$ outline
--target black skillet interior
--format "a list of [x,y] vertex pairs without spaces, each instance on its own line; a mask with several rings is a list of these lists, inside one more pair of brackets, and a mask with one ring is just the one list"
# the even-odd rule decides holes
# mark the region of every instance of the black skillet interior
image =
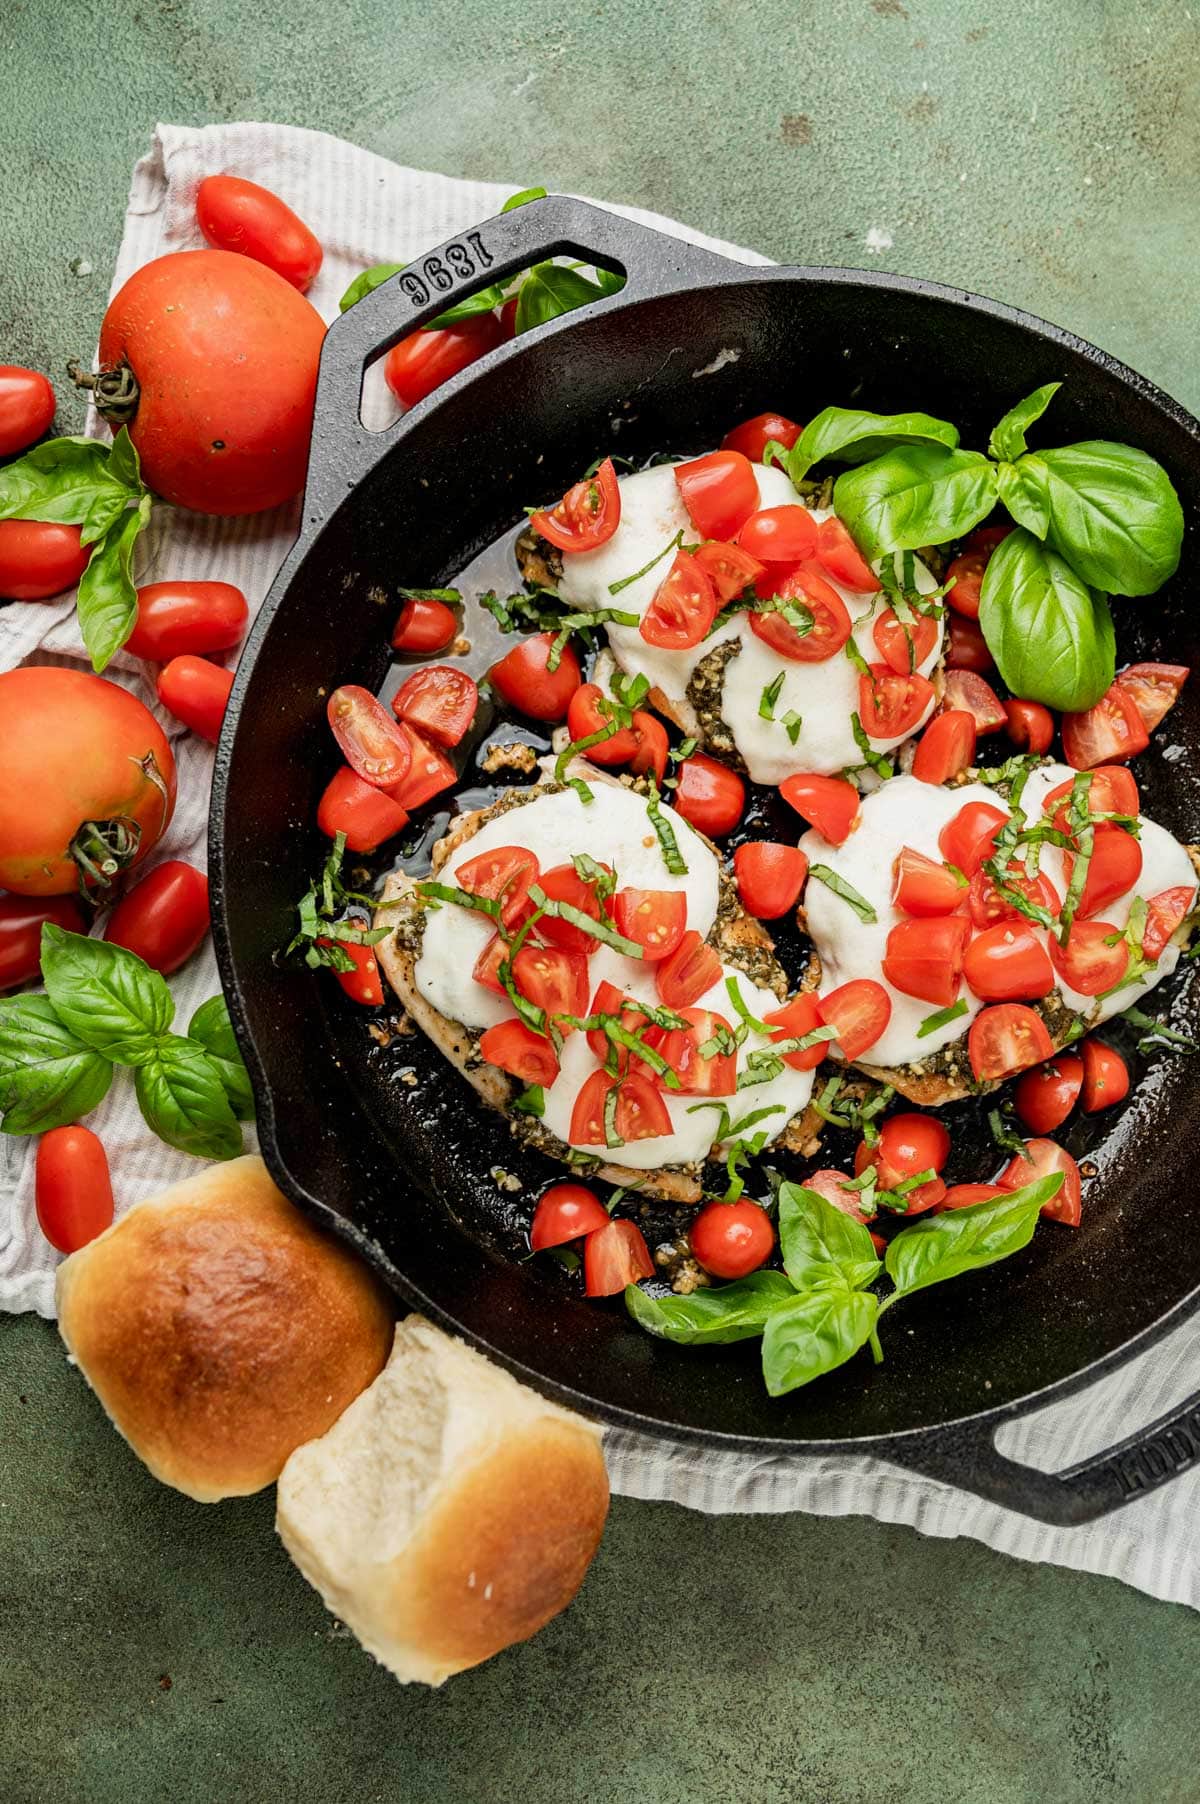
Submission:
[[[1047,443],[1103,435],[1143,447],[1167,466],[1191,519],[1200,496],[1200,449],[1189,417],[1119,365],[1063,334],[952,290],[834,270],[745,270],[570,203],[542,202],[443,251],[491,248],[491,276],[568,246],[630,268],[626,293],[500,353],[440,392],[393,436],[371,438],[353,420],[364,347],[383,346],[433,313],[437,286],[391,284],[332,331],[326,350],[304,526],[243,657],[220,749],[213,812],[215,907],[223,972],[257,1085],[264,1151],[293,1196],[359,1245],[405,1298],[461,1331],[532,1382],[593,1413],[659,1432],[781,1451],[905,1434],[1013,1405],[1074,1377],[1178,1311],[1200,1284],[1200,1237],[1180,1225],[1193,1194],[1198,1098],[1186,1059],[1153,1060],[1114,1129],[1090,1134],[1096,1166],[1081,1230],[1042,1229],[1026,1252],[987,1272],[915,1298],[891,1319],[883,1367],[862,1360],[778,1402],[763,1391],[755,1344],[692,1352],[654,1341],[632,1326],[619,1303],[584,1303],[559,1272],[520,1261],[520,1232],[540,1185],[561,1168],[517,1158],[502,1125],[478,1108],[468,1087],[423,1044],[378,1049],[329,977],[277,966],[294,907],[327,849],[314,826],[315,802],[338,760],[325,721],[324,697],[340,681],[384,687],[396,584],[443,584],[520,519],[522,506],[558,494],[599,454],[707,448],[735,421],[770,406],[802,420],[827,403],[930,411],[958,422],[966,445],[985,446],[990,426],[1017,399],[1048,380],[1065,384],[1046,423]],[[1200,701],[1188,691],[1137,768],[1146,810],[1185,840],[1200,838]],[[1157,598],[1115,604],[1120,657],[1200,663],[1187,548],[1180,577]],[[519,1194],[497,1185],[497,1169],[521,1177]]]

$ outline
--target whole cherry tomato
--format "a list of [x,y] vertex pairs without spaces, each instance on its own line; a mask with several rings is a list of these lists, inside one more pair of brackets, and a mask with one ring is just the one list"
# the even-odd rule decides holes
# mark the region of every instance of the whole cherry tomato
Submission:
[[701,1266],[715,1276],[727,1279],[741,1278],[760,1268],[771,1254],[775,1241],[775,1233],[767,1212],[754,1202],[744,1199],[730,1203],[715,1201],[700,1210],[688,1231],[692,1250]]
[[734,867],[740,898],[749,913],[760,919],[776,919],[787,913],[795,906],[807,876],[808,862],[806,855],[796,847],[777,842],[755,841],[738,847],[734,854]]
[[1076,1053],[1059,1051],[1050,1060],[1023,1073],[1014,1087],[1014,1104],[1021,1121],[1035,1134],[1043,1135],[1051,1132],[1067,1120],[1079,1096],[1083,1081],[1082,1059]]
[[233,683],[233,673],[199,657],[184,655],[173,659],[160,670],[157,685],[158,697],[164,706],[195,733],[215,744],[217,740]]
[[175,761],[162,728],[139,700],[115,683],[78,670],[24,666],[0,676],[0,886],[26,896],[60,895],[82,888],[105,887],[116,875],[139,864],[158,841],[171,819],[176,793]]
[[578,661],[570,645],[563,647],[556,669],[548,668],[555,644],[555,634],[545,632],[522,640],[489,670],[488,676],[493,688],[511,706],[533,718],[546,721],[561,721],[566,714],[572,697],[583,681]]
[[281,198],[263,186],[230,174],[206,177],[199,186],[196,204],[197,220],[204,237],[214,248],[242,254],[268,267],[301,292],[307,291],[322,265],[323,253],[317,238]]
[[106,925],[103,938],[132,952],[165,976],[175,971],[193,954],[209,930],[208,877],[183,861],[167,860],[141,879],[118,903]]
[[819,774],[797,773],[787,778],[780,786],[780,792],[784,799],[830,843],[836,845],[843,844],[856,824],[861,810],[860,795],[854,784],[846,779]]
[[6,457],[22,451],[45,433],[53,421],[56,403],[53,389],[48,379],[40,372],[14,365],[0,365],[0,456]]
[[244,634],[249,614],[244,594],[232,584],[214,581],[175,581],[145,585],[137,590],[137,621],[125,647],[133,656],[164,663],[181,654],[205,654],[229,649],[238,643]]
[[[567,714],[567,726],[572,741],[582,740],[617,725],[611,715],[602,712],[599,704],[608,699],[596,683],[584,683],[570,697]],[[593,763],[615,766],[629,762],[636,751],[638,742],[635,730],[631,727],[620,728],[588,748],[587,755]]]
[[39,900],[13,895],[0,894],[0,992],[39,977],[41,928],[46,921],[73,932],[86,933],[86,925],[78,903],[71,897],[50,897]]
[[725,435],[721,442],[721,449],[739,452],[753,462],[761,462],[767,444],[774,441],[791,450],[802,433],[802,427],[786,417],[776,413],[764,412],[742,422]]
[[1010,740],[1018,749],[1035,754],[1042,754],[1049,750],[1054,734],[1054,719],[1048,708],[1040,703],[1011,699],[1002,704],[1007,717],[1007,733]]
[[0,598],[19,600],[44,600],[61,594],[77,585],[89,560],[90,550],[80,545],[81,527],[12,519],[0,521]]
[[404,408],[413,408],[441,385],[500,344],[504,337],[499,317],[491,311],[470,316],[451,326],[421,328],[401,339],[388,353],[383,367],[387,386]]
[[91,1130],[77,1124],[53,1129],[40,1138],[36,1160],[35,1195],[39,1225],[45,1238],[60,1252],[71,1254],[102,1233],[113,1221],[114,1203],[107,1157],[101,1141]]
[[457,636],[458,626],[454,612],[443,602],[434,598],[410,597],[405,602],[398,617],[391,639],[392,648],[405,654],[425,656],[445,650]]
[[730,832],[740,820],[745,806],[745,786],[740,776],[702,753],[694,753],[678,765],[678,783],[674,799],[674,807],[690,824],[711,837],[719,837]]

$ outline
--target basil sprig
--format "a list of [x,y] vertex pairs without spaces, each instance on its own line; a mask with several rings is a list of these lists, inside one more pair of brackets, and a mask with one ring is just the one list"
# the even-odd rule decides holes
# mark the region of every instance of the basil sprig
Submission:
[[[762,1336],[762,1367],[768,1393],[779,1397],[838,1367],[869,1343],[877,1364],[883,1356],[878,1336],[878,1320],[893,1304],[929,1286],[990,1265],[1022,1249],[1032,1237],[1041,1208],[1059,1191],[1063,1175],[1051,1173],[1021,1188],[967,1208],[922,1219],[892,1237],[882,1264],[866,1227],[805,1186],[785,1182],[779,1189],[779,1239],[784,1272],[761,1271],[737,1282],[685,1296],[652,1296],[632,1284],[624,1291],[628,1312],[647,1332],[682,1345],[724,1344]],[[885,1272],[894,1288],[882,1298],[871,1288]]]
[[141,480],[139,458],[126,428],[122,427],[110,447],[84,437],[64,437],[43,443],[0,470],[0,520],[18,519],[80,526],[82,547],[91,547],[89,561],[78,585],[77,608],[80,631],[94,670],[100,673],[131,634],[137,618],[137,598],[131,570],[136,540],[151,517],[152,497]]

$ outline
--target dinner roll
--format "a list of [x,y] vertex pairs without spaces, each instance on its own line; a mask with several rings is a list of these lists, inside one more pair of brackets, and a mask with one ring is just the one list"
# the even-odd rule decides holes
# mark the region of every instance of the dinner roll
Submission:
[[465,1345],[414,1314],[399,1325],[388,1366],[324,1436],[292,1453],[278,1482],[276,1526],[292,1558],[329,1607],[398,1679],[436,1684],[535,1633],[574,1598],[600,1541],[610,1496],[598,1429],[538,1396]]
[[203,1503],[251,1493],[273,1482],[296,1446],[325,1432],[385,1365],[395,1316],[386,1293],[355,1255],[311,1225],[277,1189],[260,1157],[249,1156],[216,1165],[138,1205],[59,1267],[57,1282],[58,1326],[68,1349],[115,1425],[156,1477]]

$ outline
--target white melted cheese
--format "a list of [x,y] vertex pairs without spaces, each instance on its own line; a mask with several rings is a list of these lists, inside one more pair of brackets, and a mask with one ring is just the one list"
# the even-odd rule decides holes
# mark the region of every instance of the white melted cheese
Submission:
[[[544,871],[583,852],[617,872],[618,885],[684,891],[688,901],[687,925],[707,939],[716,920],[719,900],[718,862],[710,848],[678,814],[664,806],[688,871],[675,877],[666,868],[644,798],[623,787],[595,783],[590,805],[574,789],[543,795],[490,821],[450,857],[437,875],[438,882],[455,884],[458,868],[481,853],[508,844],[532,850]],[[414,980],[421,995],[448,1018],[473,1028],[487,1028],[514,1015],[508,1000],[475,983],[471,971],[495,930],[488,916],[445,903],[427,914]],[[674,1127],[672,1133],[614,1149],[590,1148],[623,1165],[644,1171],[702,1159],[711,1147],[719,1120],[719,1108],[688,1109],[704,1099],[662,1092]],[[781,1076],[725,1099],[732,1121],[763,1107],[776,1111],[746,1131],[752,1134],[765,1127],[773,1139],[809,1101],[813,1074],[785,1068]],[[559,1077],[546,1089],[543,1125],[567,1144],[571,1114],[582,1084],[600,1064],[578,1031],[565,1039]],[[599,944],[589,960],[589,1000],[602,980],[638,999],[658,1003],[653,965]],[[757,1017],[779,1006],[779,999],[727,965],[718,984],[696,1006],[713,1008],[735,1027],[737,1017],[723,983],[726,976],[735,976],[749,1012]],[[770,1043],[752,1032],[739,1052],[738,1065],[742,1070],[751,1051]]]
[[[1003,798],[982,784],[949,789],[923,783],[910,776],[899,776],[863,800],[859,823],[842,847],[833,847],[813,828],[799,842],[811,863],[825,864],[853,887],[875,908],[876,923],[862,922],[852,907],[824,884],[809,877],[804,900],[809,931],[822,961],[822,993],[854,979],[870,978],[884,985],[893,1005],[887,1031],[865,1056],[872,1065],[895,1066],[922,1061],[962,1036],[984,1005],[964,984],[959,993],[969,1012],[919,1039],[916,1031],[936,1006],[898,991],[884,979],[881,966],[890,929],[907,917],[891,905],[895,860],[905,845],[939,862],[938,834],[968,802],[977,801],[1004,808]],[[1141,816],[1143,867],[1134,889],[1105,908],[1102,918],[1124,929],[1135,895],[1148,899],[1168,888],[1186,886],[1195,893],[1196,877],[1185,849],[1164,828]],[[1058,984],[1064,1003],[1096,1024],[1135,1003],[1176,967],[1180,949],[1169,944],[1149,977],[1100,1002]],[[1056,763],[1034,772],[1026,784],[1021,805],[1030,824],[1038,820],[1046,794],[1077,773]],[[1048,845],[1042,849],[1041,868],[1062,898],[1067,886],[1061,849]]]
[[[861,763],[862,754],[853,735],[851,716],[858,711],[858,673],[843,652],[821,662],[803,663],[783,658],[753,632],[744,613],[695,647],[675,652],[647,644],[637,627],[609,623],[605,628],[616,662],[629,674],[643,674],[672,701],[692,731],[696,724],[685,694],[695,667],[719,645],[736,640],[742,649],[725,666],[721,711],[753,781],[774,786],[797,771],[832,773]],[[591,552],[564,555],[560,593],[576,608],[616,607],[643,616],[671,566],[666,556],[614,596],[609,586],[644,568],[682,530],[685,543],[696,534],[679,494],[672,464],[620,478],[621,521],[607,543]],[[852,637],[869,663],[880,661],[873,637],[874,620],[887,606],[886,596],[864,596],[827,577],[856,623]],[[804,506],[787,475],[775,466],[754,466],[761,507]],[[771,722],[759,717],[761,694],[782,673],[784,679]],[[940,621],[934,648],[917,669],[928,677],[941,657],[943,629]],[[917,585],[924,594],[938,585],[919,559],[915,565]],[[800,715],[802,724],[794,746],[782,721],[790,711]],[[872,740],[873,748],[883,753],[902,743],[904,738]],[[818,522],[829,517],[831,510],[810,510]]]

